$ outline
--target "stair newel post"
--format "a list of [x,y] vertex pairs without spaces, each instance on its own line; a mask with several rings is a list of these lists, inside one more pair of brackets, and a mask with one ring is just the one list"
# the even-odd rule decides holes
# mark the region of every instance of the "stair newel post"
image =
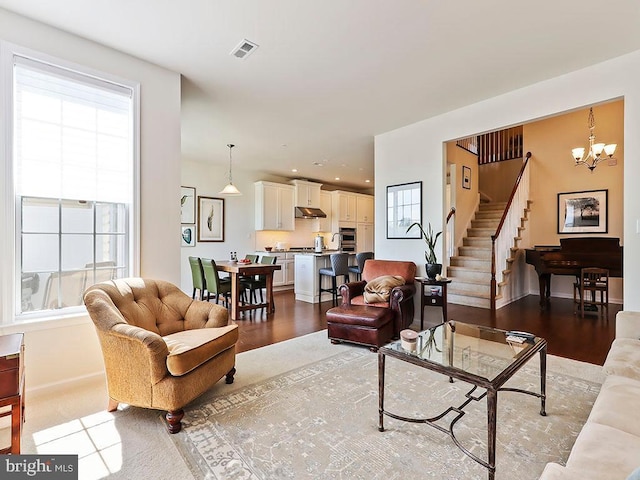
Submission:
[[496,297],[497,293],[496,270],[496,251],[495,247],[496,239],[496,235],[491,235],[491,270],[490,293],[490,308],[491,312],[496,312]]

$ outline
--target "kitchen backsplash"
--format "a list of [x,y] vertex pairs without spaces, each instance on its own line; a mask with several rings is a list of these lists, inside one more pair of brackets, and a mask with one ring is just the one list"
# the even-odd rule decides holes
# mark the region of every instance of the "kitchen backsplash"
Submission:
[[[264,247],[275,247],[277,242],[281,242],[285,244],[289,247],[305,247],[303,246],[313,247],[314,243],[314,239],[317,233],[315,229],[317,225],[317,221],[310,219],[295,219],[295,231],[255,231],[255,246],[256,250],[264,250]],[[325,238],[325,245],[331,247],[330,239],[331,241],[332,232],[320,232]]]

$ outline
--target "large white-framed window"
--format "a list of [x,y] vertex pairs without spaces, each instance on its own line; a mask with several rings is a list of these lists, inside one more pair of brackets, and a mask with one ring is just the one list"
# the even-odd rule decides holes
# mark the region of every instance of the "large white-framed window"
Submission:
[[[3,69],[2,94],[9,113],[2,122],[3,137],[9,146],[2,156],[7,177],[2,196],[11,207],[3,212],[7,229],[3,235],[2,262],[4,266],[2,295],[3,313],[11,312],[10,318],[15,321],[60,317],[84,311],[81,293],[95,282],[136,274],[137,244],[136,222],[138,205],[138,88],[137,84],[2,43]],[[6,275],[8,265],[13,265],[12,275]]]

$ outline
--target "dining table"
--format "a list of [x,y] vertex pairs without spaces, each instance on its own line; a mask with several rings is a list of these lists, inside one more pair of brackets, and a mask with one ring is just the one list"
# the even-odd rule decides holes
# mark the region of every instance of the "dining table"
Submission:
[[[281,265],[274,264],[244,263],[237,261],[216,261],[216,266],[218,271],[230,273],[231,283],[231,302],[230,315],[232,320],[238,320],[244,311],[262,308],[266,307],[267,315],[271,314],[275,311],[273,297],[273,273],[278,270],[281,270]],[[241,276],[254,276],[257,275],[265,275],[266,281],[266,303],[241,303],[241,297],[242,287],[240,283]]]

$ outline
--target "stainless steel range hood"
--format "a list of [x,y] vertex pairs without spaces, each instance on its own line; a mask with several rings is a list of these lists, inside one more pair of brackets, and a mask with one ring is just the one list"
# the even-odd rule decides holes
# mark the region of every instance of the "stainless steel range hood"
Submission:
[[326,218],[326,214],[322,210],[318,208],[302,207],[295,207],[295,218]]

